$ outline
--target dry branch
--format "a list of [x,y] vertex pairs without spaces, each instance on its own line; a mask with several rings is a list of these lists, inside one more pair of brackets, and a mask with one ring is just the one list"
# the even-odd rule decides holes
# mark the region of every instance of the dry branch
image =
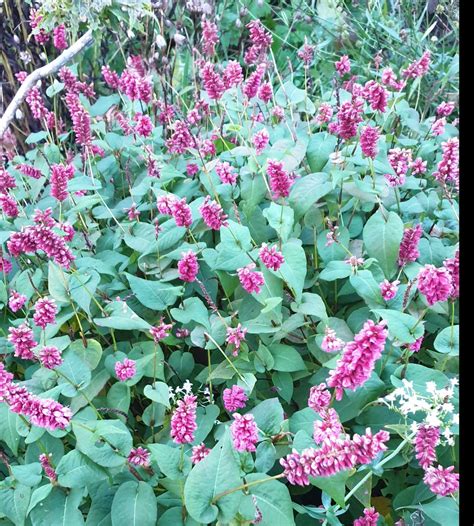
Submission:
[[14,118],[16,111],[24,100],[30,89],[35,86],[38,81],[46,77],[59,71],[63,66],[69,62],[79,53],[84,49],[93,41],[92,30],[89,29],[85,34],[50,63],[30,73],[22,84],[0,119],[0,139]]

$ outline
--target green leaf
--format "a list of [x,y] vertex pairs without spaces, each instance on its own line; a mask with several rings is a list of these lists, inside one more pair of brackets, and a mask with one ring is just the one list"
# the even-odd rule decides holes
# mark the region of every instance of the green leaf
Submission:
[[394,212],[389,212],[379,209],[375,214],[370,217],[364,227],[363,234],[363,238],[366,249],[369,256],[377,260],[387,279],[391,278],[397,270],[397,262],[399,249],[403,234],[404,228],[403,223],[399,216]]
[[275,447],[271,441],[266,440],[259,443],[256,450],[256,454],[255,467],[259,472],[266,473],[272,468],[275,463],[276,459],[276,452]]
[[303,314],[312,316],[322,320],[327,320],[327,315],[326,308],[323,300],[320,295],[313,293],[308,293],[306,292],[302,294],[301,301],[298,303],[292,303],[291,306],[294,312],[298,312]]
[[293,372],[306,370],[306,367],[301,356],[296,349],[284,344],[272,344],[268,348],[274,359],[273,369],[285,372]]
[[150,444],[146,447],[150,450],[153,460],[157,463],[160,470],[165,476],[173,480],[183,479],[190,471],[192,466],[190,458],[186,455],[182,456],[181,448],[168,446],[163,444]]
[[35,462],[30,464],[20,465],[12,465],[11,468],[13,475],[18,482],[26,486],[33,487],[37,486],[41,482],[42,476],[42,468],[40,462]]
[[84,526],[84,521],[82,513],[78,508],[81,502],[84,491],[83,489],[74,489],[67,493],[55,486],[46,498],[42,499],[33,509],[30,516],[31,523],[37,526]]
[[93,462],[86,456],[77,450],[73,450],[62,457],[56,469],[59,484],[64,487],[73,488],[81,488],[98,481],[107,478],[107,472],[102,468]]
[[184,495],[186,507],[192,518],[201,523],[209,523],[215,521],[218,517],[223,523],[230,522],[234,517],[239,507],[242,496],[241,492],[231,493],[221,498],[213,505],[212,501],[217,495],[241,485],[240,469],[235,458],[228,430],[207,456],[192,469],[186,481],[184,489]]
[[123,465],[133,445],[133,441],[129,431],[125,424],[118,420],[84,421],[76,421],[72,420],[72,426],[77,442],[77,449],[86,455],[97,464],[104,467],[117,467]]
[[99,364],[100,360],[102,356],[102,347],[99,342],[93,339],[87,339],[87,347],[84,347],[82,340],[77,340],[73,342],[69,345],[69,351],[73,352],[77,356],[87,365],[90,370],[94,370]]
[[278,398],[270,398],[262,401],[249,412],[253,414],[258,427],[262,431],[267,435],[274,435],[279,432],[284,418],[284,412]]
[[148,398],[167,407],[168,409],[170,408],[169,395],[169,389],[167,384],[163,382],[156,382],[154,386],[152,385],[146,385],[144,389],[143,394]]
[[151,486],[145,482],[128,481],[121,484],[114,497],[111,510],[111,522],[112,526],[155,526],[157,519],[157,504],[155,495]]
[[310,478],[311,485],[314,485],[329,495],[340,507],[345,507],[344,496],[345,498],[345,486],[347,480],[351,474],[351,471],[346,470],[328,477],[320,477]]
[[20,418],[16,413],[11,412],[8,405],[4,403],[0,403],[0,440],[5,442],[15,456],[18,454],[18,447],[20,439],[20,436],[17,431],[17,423]]
[[443,526],[457,526],[459,523],[459,506],[454,499],[447,497],[439,498],[431,502],[420,505],[419,508],[431,519]]
[[159,311],[164,310],[167,306],[171,305],[176,301],[177,297],[181,295],[183,291],[183,286],[173,286],[167,283],[163,283],[159,281],[154,281],[138,278],[130,274],[125,273],[131,288],[139,301],[145,306],[153,310]]
[[369,270],[358,270],[356,274],[350,276],[349,281],[354,288],[358,295],[364,299],[369,308],[377,308],[385,303],[382,297],[379,285],[375,280],[372,274]]
[[107,393],[107,403],[110,408],[116,409],[127,413],[129,409],[131,400],[130,387],[126,383],[122,382],[117,382],[112,385]]
[[18,483],[15,488],[1,489],[0,492],[0,512],[4,514],[13,522],[15,526],[23,526],[25,523],[26,515],[31,495],[31,489],[27,486]]
[[449,354],[453,356],[459,356],[459,325],[455,325],[452,327],[447,327],[437,334],[434,343],[435,350],[441,353],[445,354]]
[[69,397],[75,396],[79,390],[86,388],[89,384],[91,380],[91,372],[87,364],[77,355],[70,349],[69,349],[63,353],[63,363],[55,369],[59,372],[58,385],[63,385],[62,394]]
[[334,152],[337,142],[337,137],[326,132],[320,132],[312,135],[308,143],[307,154],[308,163],[312,172],[320,172],[329,160],[329,155]]
[[269,224],[277,233],[283,242],[287,241],[292,231],[294,223],[294,210],[288,206],[282,206],[272,202],[268,208],[263,211],[263,216],[267,219]]
[[69,276],[62,268],[50,261],[48,264],[48,289],[50,294],[56,301],[65,303],[69,303],[69,297],[68,293],[69,289]]
[[291,239],[282,246],[282,251],[285,261],[280,268],[279,272],[294,294],[298,303],[301,299],[307,268],[306,255],[304,250],[301,245],[301,240]]
[[[256,505],[262,513],[262,520],[260,526],[295,526],[292,503],[289,491],[286,485],[277,480],[268,480],[270,481],[249,487],[249,491],[256,498]],[[259,480],[269,478],[263,473],[253,473],[246,476],[246,482],[250,483]]]
[[311,173],[296,180],[291,189],[289,198],[289,202],[295,213],[296,219],[299,219],[306,214],[317,201],[329,193],[332,189],[333,185],[328,179],[328,175],[322,172],[317,173]]
[[416,327],[417,319],[411,315],[394,310],[386,309],[377,309],[372,311],[387,322],[389,333],[392,338],[396,338],[399,342],[405,344],[414,343],[416,339],[422,336],[424,332],[423,322],[419,323]]
[[352,273],[351,265],[343,261],[333,261],[328,262],[327,266],[322,270],[319,276],[320,279],[326,281],[333,281],[337,279],[342,279],[350,276]]
[[192,322],[200,324],[210,330],[209,315],[208,311],[202,300],[196,297],[191,297],[184,300],[182,308],[179,309],[175,308],[170,309],[171,314],[175,320],[185,325],[186,325]]
[[151,328],[150,324],[141,318],[123,301],[114,301],[105,306],[105,312],[110,316],[102,318],[96,318],[93,320],[95,324],[101,327],[107,327],[120,330],[147,330]]

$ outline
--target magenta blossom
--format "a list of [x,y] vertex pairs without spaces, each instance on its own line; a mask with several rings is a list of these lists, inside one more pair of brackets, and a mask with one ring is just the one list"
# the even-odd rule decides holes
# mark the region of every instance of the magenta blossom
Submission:
[[234,448],[241,453],[245,451],[252,452],[256,450],[256,444],[259,439],[257,426],[253,415],[249,413],[244,415],[234,413],[233,416],[234,420],[230,427]]
[[124,382],[132,378],[136,373],[136,361],[126,358],[121,362],[119,361],[115,363],[115,372],[117,377],[120,381]]
[[285,261],[283,254],[275,247],[277,246],[270,247],[264,242],[261,247],[259,252],[259,256],[262,262],[267,268],[272,270],[277,271]]
[[197,429],[196,418],[196,411],[197,405],[196,400],[196,396],[192,395],[186,395],[183,400],[178,400],[177,407],[171,416],[171,436],[176,444],[180,444],[189,443],[194,441],[194,433]]
[[258,294],[260,291],[264,283],[264,278],[262,272],[252,270],[256,267],[255,263],[251,263],[246,266],[238,269],[237,270],[238,276],[241,284],[245,291],[249,293],[254,292]]
[[127,458],[129,463],[137,466],[148,467],[150,464],[150,452],[142,447],[138,447],[136,448],[132,448]]
[[187,282],[194,282],[199,271],[199,266],[196,254],[191,250],[188,251],[182,253],[181,259],[178,263],[178,270],[180,279]]
[[451,275],[445,267],[437,268],[433,265],[427,264],[420,271],[418,275],[418,289],[426,298],[428,305],[433,305],[439,301],[445,301],[448,299],[452,292],[453,287]]
[[193,447],[192,450],[191,460],[193,464],[196,464],[203,460],[211,451],[211,449],[207,448],[204,443],[202,443],[198,445]]
[[245,340],[245,336],[247,332],[247,329],[242,327],[240,323],[235,328],[227,327],[227,333],[226,342],[231,345],[234,345],[233,356],[237,356],[240,349],[241,342]]
[[245,407],[248,398],[244,390],[240,386],[234,385],[230,388],[224,389],[222,397],[225,409],[231,413],[237,410]]

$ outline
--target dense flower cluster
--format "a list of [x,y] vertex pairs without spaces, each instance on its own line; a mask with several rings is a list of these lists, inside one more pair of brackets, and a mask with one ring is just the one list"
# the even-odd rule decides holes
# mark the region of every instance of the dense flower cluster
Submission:
[[232,415],[234,419],[230,427],[234,448],[241,453],[245,451],[252,452],[256,450],[256,444],[259,439],[257,426],[253,415],[249,413],[241,416],[238,412]]
[[196,396],[192,395],[186,395],[183,399],[178,401],[177,406],[172,415],[171,420],[171,436],[176,444],[181,444],[193,442],[194,438],[194,433],[197,429],[196,418],[196,411],[197,405],[196,400]]
[[224,406],[227,411],[231,413],[237,410],[245,407],[248,398],[244,390],[240,386],[234,385],[230,388],[224,389],[222,396]]
[[346,344],[344,351],[334,370],[330,371],[327,383],[329,387],[334,387],[336,391],[336,399],[341,400],[343,393],[343,389],[348,389],[353,390],[362,385],[367,381],[373,370],[375,363],[381,355],[384,348],[388,332],[383,321],[376,325],[372,320],[368,320],[364,325],[361,331],[355,336],[353,341]]

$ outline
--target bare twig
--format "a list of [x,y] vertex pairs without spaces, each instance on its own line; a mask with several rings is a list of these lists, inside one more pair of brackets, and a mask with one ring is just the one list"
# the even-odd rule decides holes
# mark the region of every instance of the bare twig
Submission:
[[92,43],[93,40],[91,28],[84,35],[51,62],[34,71],[28,75],[22,84],[0,119],[0,138],[1,138],[14,118],[16,111],[24,100],[31,88],[35,86],[38,81],[60,70],[62,66],[71,61],[75,56]]

